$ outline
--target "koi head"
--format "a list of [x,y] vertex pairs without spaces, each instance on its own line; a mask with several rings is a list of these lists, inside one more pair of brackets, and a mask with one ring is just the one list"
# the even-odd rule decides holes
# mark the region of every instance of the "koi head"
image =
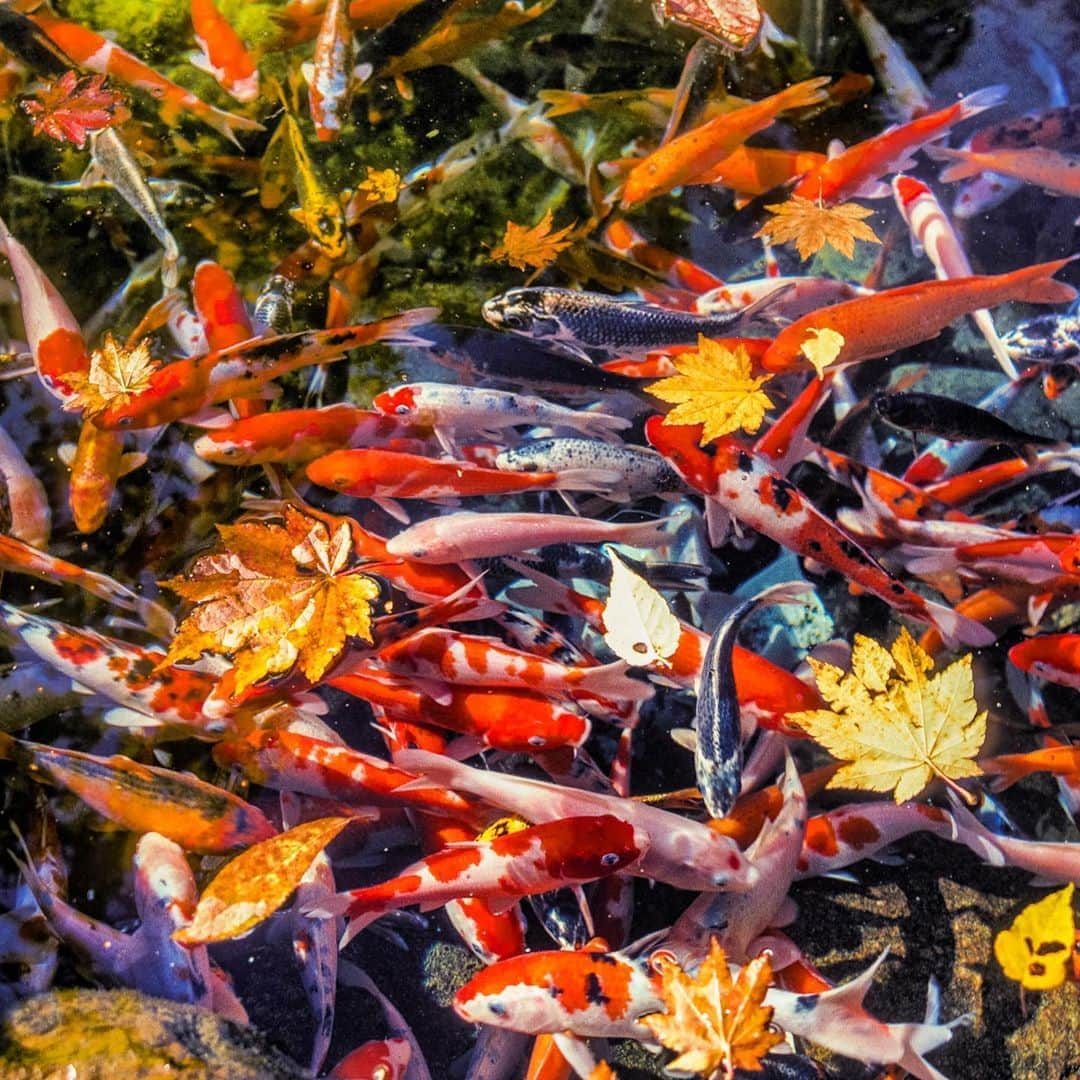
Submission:
[[564,328],[556,311],[552,309],[547,291],[533,288],[519,288],[490,299],[484,303],[481,310],[485,320],[494,327],[537,338],[556,339],[563,335]]
[[342,491],[351,488],[364,479],[374,479],[365,476],[361,462],[356,455],[346,450],[328,453],[307,465],[306,472],[308,479],[320,486]]
[[377,394],[372,403],[375,410],[387,416],[402,417],[420,424],[433,424],[435,420],[435,411],[424,406],[421,392],[417,387],[406,385]]
[[338,259],[344,257],[348,248],[348,236],[345,219],[340,205],[327,203],[316,210],[304,209],[296,209],[291,212],[293,217],[306,231],[315,245],[330,259]]

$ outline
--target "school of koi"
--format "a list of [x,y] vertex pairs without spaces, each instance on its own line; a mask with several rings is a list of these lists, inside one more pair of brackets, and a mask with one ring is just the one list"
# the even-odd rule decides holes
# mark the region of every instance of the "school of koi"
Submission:
[[[355,1048],[329,1076],[424,1080],[425,1048],[381,989],[337,956],[356,935],[402,909],[436,910],[483,966],[454,996],[456,1013],[482,1032],[464,1075],[474,1080],[589,1076],[608,1039],[651,1040],[641,1016],[664,1008],[653,958],[662,953],[692,972],[717,937],[735,965],[769,949],[776,975],[765,999],[790,1045],[766,1058],[764,1075],[830,1075],[801,1053],[807,1044],[930,1080],[943,1076],[924,1056],[950,1040],[963,1019],[879,1020],[862,1003],[883,957],[856,979],[834,987],[780,928],[792,921],[798,881],[844,869],[920,831],[1051,882],[1080,879],[1080,844],[1025,838],[988,825],[995,793],[1039,771],[1055,776],[1067,815],[1080,814],[1080,753],[1055,726],[1044,684],[1080,691],[1075,427],[1038,406],[1075,400],[1080,338],[1076,314],[992,314],[1001,303],[1066,305],[1076,297],[1070,258],[975,275],[954,221],[989,212],[1018,189],[1080,197],[1080,111],[1052,89],[1047,110],[982,126],[958,149],[944,145],[953,128],[1009,100],[999,85],[941,103],[862,0],[845,0],[896,124],[844,150],[787,149],[812,117],[866,93],[866,80],[811,77],[753,102],[722,91],[747,57],[797,47],[752,0],[717,0],[692,16],[670,3],[662,13],[698,32],[676,89],[548,90],[521,101],[480,73],[476,47],[547,11],[509,3],[483,29],[445,0],[392,5],[292,0],[287,56],[311,56],[306,89],[277,90],[286,111],[262,156],[264,210],[279,172],[295,187],[306,240],[265,281],[241,282],[210,258],[191,266],[119,124],[90,136],[91,168],[137,213],[159,243],[162,292],[133,335],[174,358],[88,416],[68,457],[70,526],[89,538],[122,509],[121,476],[164,468],[157,444],[174,422],[188,434],[170,445],[195,485],[225,478],[262,518],[290,503],[330,523],[348,519],[355,559],[385,580],[391,600],[369,647],[355,641],[314,686],[295,674],[235,695],[226,664],[162,664],[178,615],[147,583],[50,555],[54,506],[19,444],[0,428],[7,534],[0,536],[0,569],[95,598],[98,630],[71,624],[26,602],[0,601],[0,619],[14,662],[0,680],[0,749],[21,841],[17,874],[0,869],[0,1002],[48,990],[65,953],[94,980],[203,1006],[246,1024],[246,1006],[207,946],[176,943],[210,874],[192,855],[222,856],[329,813],[356,818],[342,839],[316,859],[280,920],[290,935],[315,1026],[307,1075],[323,1071],[333,1039],[338,978],[377,997],[392,1037]],[[887,638],[901,619],[920,624],[927,652],[973,647],[1010,676],[1037,750],[982,758],[981,811],[927,801],[836,803],[819,794],[832,772],[787,715],[823,704],[804,667],[736,640],[752,612],[817,593],[841,627],[874,626]],[[354,314],[399,223],[417,215],[499,143],[520,141],[590,207],[579,237],[634,283],[632,295],[591,291],[589,266],[558,260],[534,283],[487,298],[471,329],[440,326],[433,306],[357,323]],[[761,276],[734,282],[648,239],[642,204],[679,206],[701,184],[735,193],[734,221],[792,193],[830,205],[889,196],[937,278],[882,288],[897,260],[894,230],[865,281],[786,273],[768,248]],[[95,71],[242,146],[278,106],[254,58],[211,0],[192,0],[191,16],[203,66],[245,110],[228,113],[162,76],[105,36],[42,8],[0,8],[0,37],[21,80]],[[307,143],[344,140],[368,88],[432,64],[450,64],[494,106],[502,125],[405,174],[392,216],[374,217],[375,195],[330,192]],[[647,389],[700,334],[745,349],[783,406],[756,438],[730,434],[702,448],[699,428],[665,424]],[[77,412],[101,320],[82,327],[11,221],[0,226],[32,369],[56,411]],[[68,900],[71,802],[31,795],[58,788],[137,840],[132,867],[133,933],[90,917]],[[680,618],[675,652],[631,665],[605,645],[605,604],[615,554],[658,588]],[[384,388],[371,403],[271,408],[281,377],[312,369],[312,395],[321,395],[326,366],[375,343],[400,350],[423,376]],[[890,370],[968,314],[985,342],[967,356],[994,384],[975,406],[911,389],[923,374]],[[552,120],[624,110],[652,131],[626,158],[597,167],[579,128]],[[640,878],[679,890],[682,913],[663,931],[633,945]],[[633,782],[646,745],[671,757],[651,775],[695,774],[698,791],[652,805]],[[325,327],[293,328],[294,292],[332,282]],[[841,335],[837,358],[816,374],[801,345],[825,328]],[[693,702],[692,758],[667,736]],[[100,720],[70,733],[48,719],[73,708]],[[967,178],[950,214],[934,189]],[[1038,433],[1016,420],[1018,404],[1047,421]],[[348,698],[365,702],[374,723],[360,730]],[[933,182],[928,168],[919,151],[950,164]],[[56,734],[52,744],[26,738],[37,724]],[[768,588],[755,574],[779,559]],[[717,605],[718,581],[739,592]],[[746,142],[782,130],[775,146]]]

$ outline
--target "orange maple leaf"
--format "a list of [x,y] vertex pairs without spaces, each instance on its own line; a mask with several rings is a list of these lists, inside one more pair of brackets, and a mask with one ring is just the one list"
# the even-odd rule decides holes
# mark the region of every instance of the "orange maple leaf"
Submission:
[[101,74],[88,75],[80,79],[74,70],[70,70],[20,104],[33,121],[33,134],[42,134],[61,142],[69,142],[82,149],[89,134],[129,119],[130,114],[124,103],[123,94],[104,86],[105,76]]
[[775,215],[754,235],[778,243],[795,243],[800,256],[805,261],[828,244],[848,258],[853,257],[855,241],[862,240],[873,243],[881,243],[873,230],[862,220],[874,212],[853,202],[835,206],[825,206],[819,201],[793,196],[787,202],[765,206]]
[[508,221],[502,242],[491,250],[491,258],[496,261],[505,261],[515,268],[522,270],[533,268],[539,270],[545,267],[574,241],[568,238],[576,223],[552,233],[552,212],[549,207],[538,224],[530,228]]
[[283,512],[283,525],[255,522],[218,527],[223,548],[196,560],[187,576],[170,579],[161,583],[196,605],[180,626],[161,667],[208,652],[233,656],[235,675],[235,696],[262,678],[280,674],[297,666],[308,680],[317,681],[341,653],[350,637],[371,643],[370,610],[381,589],[376,580],[350,565],[354,560],[351,529],[344,519],[331,532],[326,523],[287,503]]
[[714,938],[695,979],[691,979],[676,962],[659,960],[661,979],[660,994],[668,1011],[644,1016],[640,1019],[664,1046],[680,1054],[666,1066],[670,1072],[698,1073],[709,1080],[721,1077],[732,1080],[736,1069],[761,1070],[761,1057],[784,1039],[779,1033],[767,1029],[774,1010],[762,1004],[772,976],[770,961],[767,956],[758,957],[740,969],[736,978],[732,980],[724,950]]

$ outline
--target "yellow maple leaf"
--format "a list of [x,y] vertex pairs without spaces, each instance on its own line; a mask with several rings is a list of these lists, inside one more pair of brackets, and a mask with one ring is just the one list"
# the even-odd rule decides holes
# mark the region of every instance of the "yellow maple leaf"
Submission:
[[553,211],[549,208],[538,224],[531,228],[508,221],[502,242],[491,249],[491,258],[496,261],[505,261],[518,270],[532,268],[539,270],[545,267],[573,242],[569,237],[576,223],[551,233]]
[[755,235],[780,244],[794,242],[801,258],[805,261],[828,244],[848,258],[853,257],[855,241],[860,239],[871,243],[881,243],[875,233],[862,219],[871,215],[874,211],[853,203],[830,207],[812,199],[792,196],[786,203],[766,205],[775,215]]
[[66,406],[69,410],[82,409],[87,416],[93,416],[109,407],[125,405],[134,397],[149,388],[152,375],[161,364],[151,356],[147,340],[142,340],[132,349],[117,341],[110,333],[106,333],[101,348],[92,351],[88,370],[84,375],[69,375],[69,380],[76,389],[75,397]]
[[661,981],[660,994],[666,1006],[666,1012],[646,1015],[640,1019],[665,1047],[681,1055],[666,1066],[669,1072],[699,1073],[708,1080],[721,1077],[731,1080],[736,1069],[761,1070],[761,1057],[784,1039],[781,1034],[768,1028],[774,1009],[762,1004],[772,976],[770,961],[764,954],[742,967],[733,982],[723,948],[713,937],[709,952],[693,980],[672,960],[657,960]]
[[1035,990],[1051,989],[1063,983],[1074,946],[1075,924],[1072,902],[1074,886],[1071,882],[1064,888],[1024,908],[1016,917],[1010,927],[998,933],[994,941],[994,953],[1008,978],[1021,983],[1024,988]]
[[843,335],[837,331],[827,327],[811,327],[808,332],[813,336],[804,341],[799,349],[816,370],[819,379],[823,378],[825,369],[838,357],[846,341]]
[[318,681],[352,636],[370,643],[370,607],[381,591],[376,580],[349,567],[353,557],[351,528],[344,518],[331,532],[324,521],[286,504],[281,525],[259,522],[219,527],[223,549],[197,559],[186,577],[174,578],[161,583],[197,606],[182,622],[161,667],[208,652],[233,656],[237,694],[262,678],[282,673],[297,665],[308,680]]
[[681,353],[672,359],[679,374],[652,384],[647,392],[677,406],[664,419],[664,424],[685,425],[703,423],[702,445],[741,428],[749,434],[756,433],[773,402],[760,388],[772,375],[753,377],[751,360],[745,347],[740,345],[733,351],[714,340],[699,335],[697,351]]
[[375,202],[384,203],[394,203],[403,185],[400,175],[393,169],[377,170],[369,168],[364,180],[357,186],[357,190],[371,197]]
[[174,933],[173,939],[188,945],[206,944],[241,936],[274,913],[297,887],[317,856],[353,819],[346,817],[331,817],[304,823],[249,848],[223,867],[202,893],[190,924]]
[[981,748],[986,732],[986,712],[977,712],[969,653],[933,676],[933,662],[904,627],[889,652],[873,639],[856,633],[850,673],[810,657],[819,692],[833,708],[790,713],[788,719],[825,747],[833,756],[846,762],[830,781],[827,787],[892,792],[898,804],[919,794],[935,775],[965,795],[952,781],[959,778],[980,775],[981,769],[971,760]]

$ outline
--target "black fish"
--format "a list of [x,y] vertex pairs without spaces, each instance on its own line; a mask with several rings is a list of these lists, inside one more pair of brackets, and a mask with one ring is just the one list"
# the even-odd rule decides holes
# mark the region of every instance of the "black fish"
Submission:
[[362,38],[356,56],[355,68],[368,69],[377,74],[391,59],[406,53],[429,34],[453,6],[454,0],[420,0],[419,3],[404,11],[380,29]]
[[952,441],[984,441],[1013,445],[1054,445],[1061,440],[1021,431],[988,411],[947,397],[919,392],[877,394],[872,400],[873,408],[883,420],[896,427]]
[[29,18],[13,9],[10,3],[0,4],[0,42],[3,46],[31,68],[36,74],[49,77],[59,76],[72,69],[80,73],[83,69],[54,44],[42,30]]
[[722,337],[740,330],[760,316],[793,286],[785,285],[739,312],[706,316],[643,302],[622,300],[602,294],[568,289],[541,287],[516,288],[489,300],[482,307],[483,318],[491,325],[537,341],[571,356],[587,359],[594,353],[610,356],[633,356],[671,345],[696,343],[699,336]]

